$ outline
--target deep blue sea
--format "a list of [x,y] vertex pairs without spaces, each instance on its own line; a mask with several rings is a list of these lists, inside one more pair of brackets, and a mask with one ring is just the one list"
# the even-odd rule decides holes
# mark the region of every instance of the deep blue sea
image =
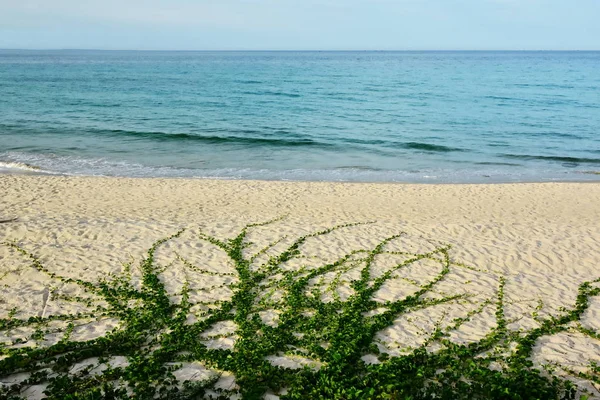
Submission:
[[276,180],[434,182],[600,181],[600,132],[600,52],[139,52],[117,51],[4,51],[0,51],[0,172],[9,172],[146,177],[181,177],[242,178]]

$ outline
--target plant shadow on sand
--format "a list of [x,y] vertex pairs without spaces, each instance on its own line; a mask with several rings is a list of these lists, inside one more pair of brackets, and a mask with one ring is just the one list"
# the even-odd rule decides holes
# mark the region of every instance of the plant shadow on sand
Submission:
[[[187,277],[178,293],[168,292],[163,275],[172,265],[157,262],[156,251],[182,235],[184,230],[154,243],[140,263],[125,263],[121,272],[96,283],[62,276],[47,268],[40,259],[17,243],[3,243],[13,249],[14,256],[28,258],[31,267],[65,287],[79,287],[80,296],[53,290],[49,297],[80,305],[81,313],[16,318],[16,310],[0,321],[0,333],[11,340],[0,345],[0,398],[24,398],[32,387],[42,388],[45,397],[57,399],[135,398],[145,399],[230,398],[260,399],[267,395],[290,399],[536,399],[585,398],[590,395],[573,383],[575,377],[592,385],[600,383],[600,368],[594,363],[577,372],[554,365],[538,366],[531,359],[537,339],[573,329],[597,341],[599,334],[578,324],[592,297],[600,295],[594,281],[580,284],[576,302],[558,314],[538,319],[536,329],[510,331],[505,313],[504,277],[492,271],[482,270],[452,260],[450,245],[435,246],[423,252],[402,251],[402,233],[384,238],[370,249],[353,250],[330,262],[302,264],[312,256],[303,252],[304,244],[363,224],[344,224],[289,240],[284,246],[281,239],[251,252],[250,231],[267,228],[277,220],[244,227],[235,238],[223,239],[201,233],[197,238],[228,257],[228,265],[218,270],[203,267],[176,253]],[[497,282],[495,293],[475,304],[459,317],[436,323],[417,345],[396,353],[380,340],[382,332],[415,311],[470,302],[470,293],[447,294],[437,288],[455,268],[470,270]],[[485,311],[494,315],[494,326],[475,340],[461,343],[451,339],[453,333]],[[72,332],[98,320],[116,320],[115,326],[104,334],[91,340],[75,340]],[[399,297],[381,299],[380,292],[399,280],[412,288]],[[425,262],[434,272],[425,279],[415,280],[402,273]],[[199,289],[193,288],[196,280],[210,278],[215,285]],[[198,296],[198,292],[227,294],[221,299]],[[30,332],[26,337],[14,337],[17,332]]]

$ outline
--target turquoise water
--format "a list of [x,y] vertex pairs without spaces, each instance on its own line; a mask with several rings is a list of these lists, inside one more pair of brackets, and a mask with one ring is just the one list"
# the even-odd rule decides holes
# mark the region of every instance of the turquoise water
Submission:
[[16,51],[0,50],[0,171],[51,173],[83,175],[244,178],[286,180],[447,182],[486,182],[600,180],[600,139],[600,52],[111,52],[89,51]]

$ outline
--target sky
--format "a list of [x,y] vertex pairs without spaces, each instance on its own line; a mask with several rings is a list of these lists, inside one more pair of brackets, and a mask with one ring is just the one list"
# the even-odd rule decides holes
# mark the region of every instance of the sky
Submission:
[[600,50],[600,0],[81,0],[0,0],[0,49],[119,49],[142,50],[487,50]]

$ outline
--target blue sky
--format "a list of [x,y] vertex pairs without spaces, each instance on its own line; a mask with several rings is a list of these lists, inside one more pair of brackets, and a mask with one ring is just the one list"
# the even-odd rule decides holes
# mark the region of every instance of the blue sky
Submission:
[[558,49],[600,49],[600,0],[210,0],[0,0],[0,48],[48,49],[53,48],[208,50],[307,49],[378,49],[383,50],[448,49]]

